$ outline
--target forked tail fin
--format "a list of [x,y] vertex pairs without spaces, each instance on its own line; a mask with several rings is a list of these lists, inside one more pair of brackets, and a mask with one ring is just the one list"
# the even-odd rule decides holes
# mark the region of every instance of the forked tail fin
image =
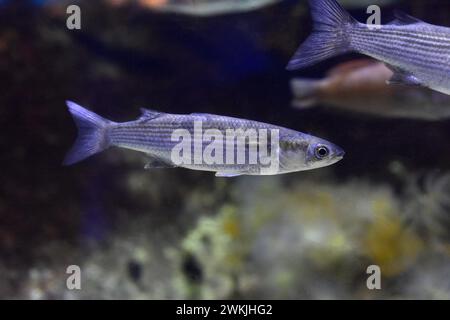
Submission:
[[70,165],[83,160],[88,157],[104,150],[110,145],[107,133],[108,133],[108,128],[113,122],[103,118],[96,114],[71,101],[67,101],[66,104],[78,128],[78,136],[73,146],[67,154],[63,163],[65,165]]
[[359,23],[346,12],[336,0],[309,0],[312,18],[314,23],[313,32],[306,41],[302,44],[288,64],[287,69],[292,70],[303,68],[312,65],[321,61],[346,52],[351,50],[349,35],[349,31],[352,25]]

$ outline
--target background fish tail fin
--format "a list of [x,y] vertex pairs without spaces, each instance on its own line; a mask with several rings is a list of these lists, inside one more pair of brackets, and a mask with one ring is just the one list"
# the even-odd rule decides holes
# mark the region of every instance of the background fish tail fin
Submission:
[[63,162],[64,165],[71,165],[99,152],[100,152],[109,147],[110,144],[107,135],[107,127],[114,122],[109,121],[73,102],[67,100],[66,104],[78,128],[78,136],[73,146],[67,154]]
[[309,37],[299,48],[290,61],[287,67],[288,71],[306,67],[340,54],[351,51],[349,35],[349,31],[352,25],[358,23],[349,13],[344,10],[336,0],[309,0],[312,18],[314,23],[313,33]]
[[322,84],[322,80],[315,79],[299,78],[291,80],[291,90],[294,97],[292,104],[293,107],[299,109],[305,109],[310,108],[316,106],[319,102],[319,96]]

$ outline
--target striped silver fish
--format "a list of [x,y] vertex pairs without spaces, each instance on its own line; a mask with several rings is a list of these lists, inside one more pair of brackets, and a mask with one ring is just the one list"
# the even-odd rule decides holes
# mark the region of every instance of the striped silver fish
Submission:
[[[134,121],[119,123],[105,119],[75,103],[68,101],[67,105],[79,130],[76,142],[64,160],[64,165],[70,165],[113,146],[129,149],[146,153],[150,159],[145,168],[185,167],[190,169],[216,172],[216,176],[229,177],[244,175],[271,175],[306,170],[327,166],[335,163],[343,158],[344,152],[341,148],[325,140],[306,134],[277,126],[249,120],[209,114],[193,114],[181,115],[164,113],[142,108],[142,116]],[[190,161],[180,162],[178,158],[179,154]],[[179,152],[180,145],[184,147],[187,143],[188,147]],[[239,159],[240,152],[244,152],[244,157]]]
[[375,26],[358,22],[345,11],[336,0],[309,0],[314,26],[313,34],[302,44],[289,63],[287,69],[291,70],[306,67],[323,60],[350,51],[358,52],[372,57],[385,63],[394,73],[389,82],[412,85],[421,85],[446,94],[450,94],[450,28],[432,25],[403,13],[397,12],[397,19],[386,25]]

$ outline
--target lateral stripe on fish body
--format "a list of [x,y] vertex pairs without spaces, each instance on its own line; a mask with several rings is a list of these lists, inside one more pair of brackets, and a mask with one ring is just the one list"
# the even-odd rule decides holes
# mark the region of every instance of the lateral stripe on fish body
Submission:
[[358,22],[343,9],[336,0],[309,0],[314,23],[314,30],[311,36],[302,44],[289,63],[287,68],[291,70],[306,67],[336,55],[351,51],[355,51],[369,56],[386,63],[393,70],[395,82],[401,82],[407,84],[422,85],[443,93],[450,94],[450,28],[432,25],[401,13],[397,13],[397,19],[389,24],[378,26],[371,26]]

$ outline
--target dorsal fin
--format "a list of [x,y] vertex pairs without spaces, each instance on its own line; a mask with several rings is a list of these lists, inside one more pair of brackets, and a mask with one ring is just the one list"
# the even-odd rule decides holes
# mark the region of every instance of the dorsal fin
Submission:
[[140,108],[141,112],[141,116],[140,116],[139,120],[150,120],[158,117],[164,114],[165,113],[149,109],[144,108]]
[[399,10],[395,10],[394,15],[397,18],[388,24],[395,25],[402,25],[415,24],[420,23],[424,24],[427,23],[423,21],[408,14],[404,12]]
[[218,117],[219,115],[212,114],[206,113],[192,113],[189,115],[194,116],[202,117],[204,120],[202,121],[207,121],[209,119],[213,117]]

